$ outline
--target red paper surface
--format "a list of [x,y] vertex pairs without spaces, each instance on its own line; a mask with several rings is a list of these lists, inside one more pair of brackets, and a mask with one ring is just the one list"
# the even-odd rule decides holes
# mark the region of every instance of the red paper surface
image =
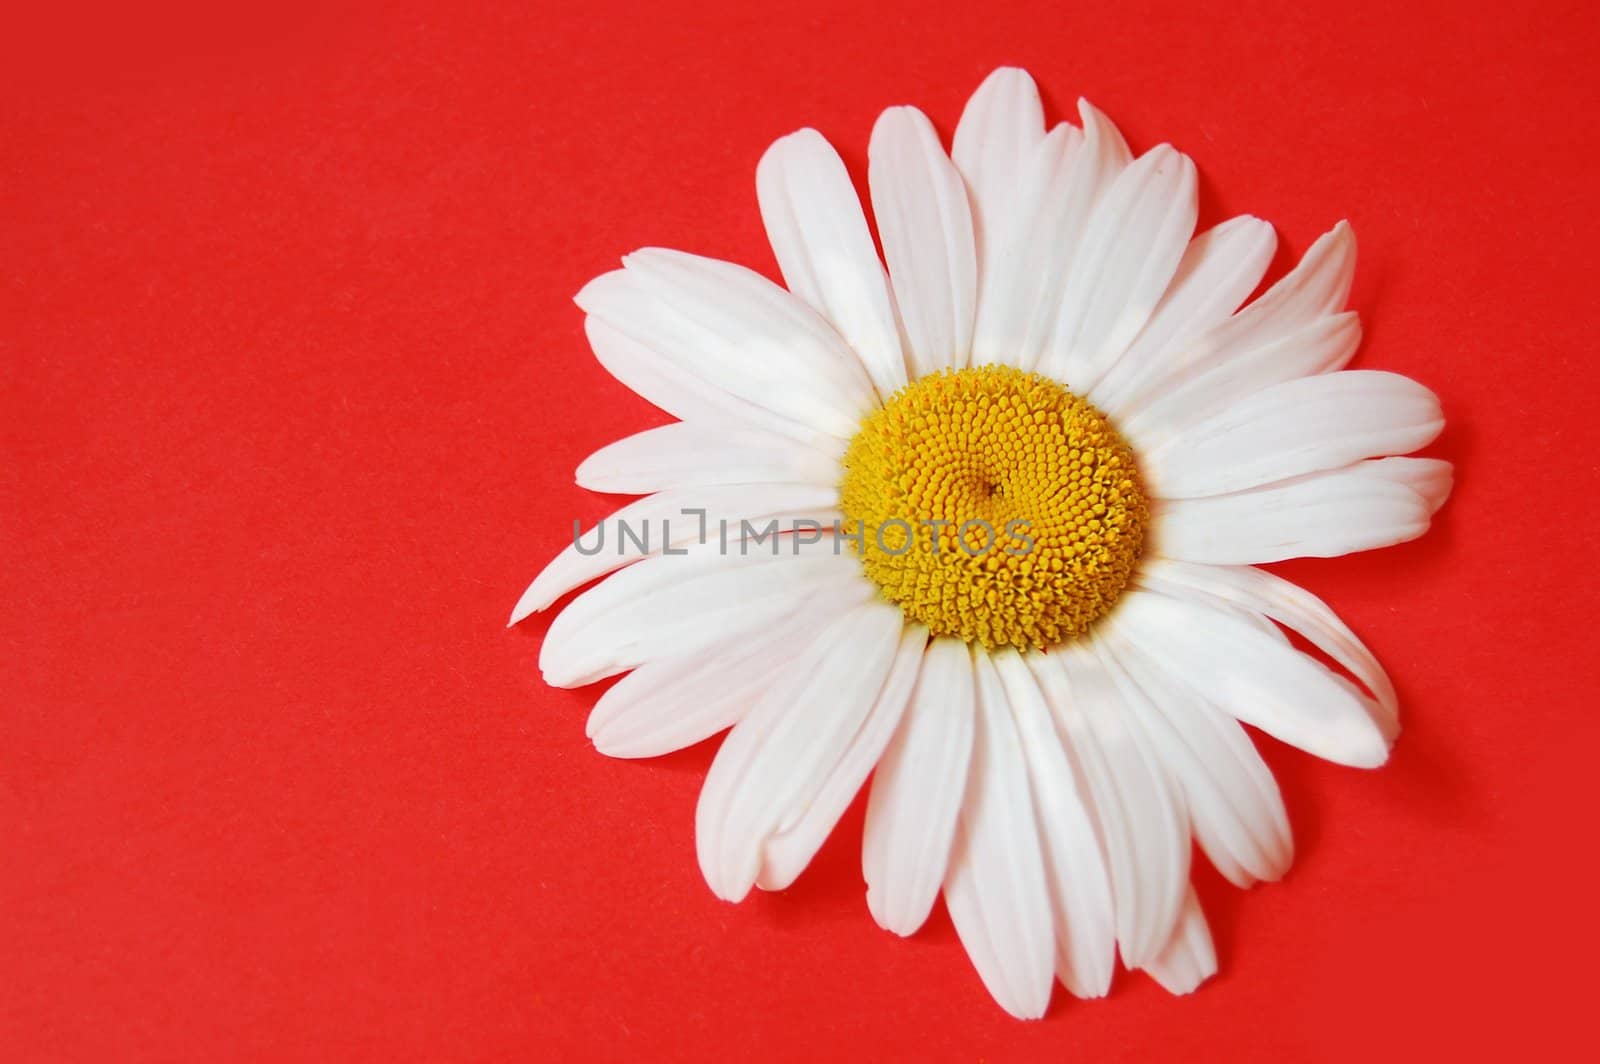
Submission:
[[[0,43],[0,603],[0,1053],[12,1060],[544,1059],[1383,1060],[1563,1056],[1588,1035],[1596,924],[1591,849],[1598,727],[1592,596],[1596,475],[1596,121],[1600,19],[1589,4],[933,3],[466,5],[404,2],[363,11],[273,5],[225,15],[197,6],[22,13]],[[773,269],[754,199],[753,166],[771,139],[809,123],[830,136],[860,179],[871,121],[887,104],[918,103],[948,136],[967,94],[999,63],[1028,66],[1058,118],[1084,93],[1118,121],[1137,151],[1170,139],[1200,165],[1203,225],[1246,211],[1275,221],[1284,242],[1276,273],[1341,216],[1362,242],[1354,300],[1368,331],[1358,365],[1408,373],[1438,390],[1452,424],[1432,452],[1459,462],[1457,492],[1425,541],[1365,556],[1278,567],[1328,599],[1385,660],[1403,696],[1406,731],[1388,767],[1371,773],[1327,766],[1263,738],[1298,832],[1299,860],[1286,881],[1241,895],[1204,867],[1196,876],[1221,952],[1221,976],[1188,999],[1123,974],[1106,1002],[1057,999],[1043,1023],[1009,1020],[982,990],[942,909],[908,942],[876,929],[863,906],[859,804],[793,890],[730,907],[709,895],[692,856],[692,807],[715,743],[645,764],[603,759],[582,733],[595,692],[546,689],[535,666],[545,621],[501,629],[516,595],[571,531],[610,504],[572,486],[573,466],[597,445],[663,420],[591,360],[570,295],[629,249],[660,243]]]

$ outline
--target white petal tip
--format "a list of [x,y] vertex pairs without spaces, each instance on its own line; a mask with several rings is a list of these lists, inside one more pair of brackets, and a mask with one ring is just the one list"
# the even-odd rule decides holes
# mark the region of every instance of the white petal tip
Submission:
[[1090,971],[1076,970],[1069,956],[1057,955],[1056,978],[1071,995],[1082,1000],[1104,999],[1110,992],[1114,976],[1114,958],[1108,954],[1102,957],[1104,964],[1097,962]]
[[1049,997],[1047,992],[1042,999],[1017,1002],[1007,1002],[996,999],[997,1003],[1010,1015],[1017,1019],[1027,1021],[1042,1019],[1048,1010],[1049,1002]]
[[570,578],[570,558],[573,553],[570,549],[552,560],[535,578],[524,592],[512,612],[510,624],[515,624],[532,615],[547,610],[562,594],[578,585],[570,584],[563,586],[561,581]]
[[1153,970],[1149,973],[1161,987],[1174,996],[1185,996],[1194,992],[1217,972],[1214,966],[1209,969],[1194,967],[1179,971],[1165,970],[1159,973]]
[[602,304],[604,291],[617,285],[623,273],[623,270],[612,270],[594,277],[581,288],[573,297],[575,304],[587,314],[594,314],[593,308]]
[[630,747],[616,737],[602,733],[589,735],[592,744],[597,752],[607,757],[622,760],[632,760],[651,756]]
[[1111,979],[1109,973],[1102,982],[1098,980],[1091,984],[1087,984],[1061,977],[1061,983],[1074,997],[1083,1000],[1095,1000],[1105,998],[1110,992]]
[[568,655],[550,653],[552,644],[548,634],[540,652],[539,666],[542,678],[548,686],[563,689],[570,689],[586,685],[611,674],[603,668],[595,669],[592,662],[575,664],[569,660],[560,660]]
[[904,913],[885,912],[871,905],[869,900],[869,910],[875,923],[881,928],[899,937],[906,938],[911,936],[921,929],[926,919],[926,915],[920,918]]
[[1449,498],[1453,490],[1453,484],[1454,480],[1453,467],[1450,463],[1443,463],[1442,469],[1436,482],[1428,486],[1429,490],[1422,492],[1428,504],[1430,516],[1438,512]]
[[979,91],[996,91],[1008,88],[1025,92],[1037,92],[1035,81],[1026,69],[1016,66],[1000,66],[993,70],[980,85]]
[[738,904],[746,898],[755,885],[753,880],[749,882],[714,882],[711,876],[706,876],[707,884],[713,894],[721,900],[733,904]]
[[1218,972],[1218,964],[1213,943],[1208,930],[1202,927],[1170,945],[1162,955],[1144,969],[1164,989],[1177,997],[1192,993]]
[[764,189],[770,182],[781,179],[781,172],[782,158],[793,149],[809,141],[818,140],[825,141],[819,131],[810,127],[805,127],[779,137],[771,143],[758,161],[756,173],[758,189]]
[[905,121],[915,122],[927,119],[921,110],[913,105],[903,104],[888,107],[878,117],[875,128],[891,123]]
[[548,604],[531,598],[527,594],[518,602],[510,615],[506,628],[512,628],[535,613],[542,611]]
[[1349,763],[1351,767],[1366,769],[1376,769],[1382,767],[1388,760],[1390,753],[1389,747],[1385,746],[1381,753],[1375,754],[1360,760],[1353,760]]
[[826,143],[826,139],[821,132],[813,127],[808,126],[798,129],[775,140],[767,152],[768,157],[781,146],[808,141],[818,141]]
[[1326,731],[1318,744],[1300,746],[1326,761],[1346,767],[1362,769],[1376,769],[1385,764],[1389,757],[1399,725],[1391,718],[1385,719],[1369,706],[1366,713],[1357,718],[1342,722],[1336,733]]
[[1372,728],[1351,735],[1341,757],[1332,759],[1337,763],[1364,769],[1376,769],[1385,764],[1389,758],[1399,731],[1398,722],[1392,719],[1369,719]]

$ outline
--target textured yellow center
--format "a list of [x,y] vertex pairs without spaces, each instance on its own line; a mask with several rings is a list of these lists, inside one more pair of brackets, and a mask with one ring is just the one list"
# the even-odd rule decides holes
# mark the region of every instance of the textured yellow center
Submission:
[[1131,450],[1094,406],[1046,377],[1007,367],[987,366],[933,374],[907,386],[865,419],[846,452],[841,493],[846,530],[869,578],[909,617],[935,633],[994,646],[1047,647],[1081,634],[1110,608],[1126,585],[1140,553],[1148,512]]

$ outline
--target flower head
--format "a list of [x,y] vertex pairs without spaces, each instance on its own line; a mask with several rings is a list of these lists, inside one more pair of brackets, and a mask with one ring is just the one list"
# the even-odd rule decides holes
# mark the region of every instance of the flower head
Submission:
[[[1451,487],[1446,462],[1401,456],[1427,445],[1444,425],[1435,396],[1396,374],[1345,370],[1360,337],[1347,303],[1356,245],[1343,222],[1315,243],[1292,271],[1248,304],[1276,248],[1270,224],[1240,216],[1196,235],[1196,169],[1168,145],[1134,158],[1108,118],[1080,102],[1081,123],[1046,128],[1037,90],[1025,72],[999,69],[973,95],[947,154],[929,120],[911,107],[885,111],[871,135],[868,179],[883,261],[843,163],[816,131],[779,139],[759,163],[757,196],[787,290],[740,266],[661,249],[638,250],[578,294],[595,355],[621,382],[681,420],[605,447],[578,468],[582,486],[643,496],[559,555],[522,596],[513,623],[600,576],[552,622],[540,658],[548,682],[571,687],[627,672],[596,704],[587,729],[600,751],[624,758],[666,753],[729,729],[703,788],[694,825],[700,866],[711,889],[729,901],[794,881],[871,775],[863,857],[869,911],[885,929],[912,934],[942,893],[968,954],[995,1000],[1018,1017],[1043,1015],[1056,977],[1078,997],[1106,994],[1116,958],[1185,993],[1216,970],[1208,929],[1189,883],[1191,837],[1233,883],[1279,878],[1293,857],[1283,800],[1241,722],[1341,765],[1378,766],[1398,731],[1395,692],[1374,657],[1320,600],[1255,565],[1383,547],[1421,535]],[[1291,646],[1283,631],[1297,632],[1344,673]]]

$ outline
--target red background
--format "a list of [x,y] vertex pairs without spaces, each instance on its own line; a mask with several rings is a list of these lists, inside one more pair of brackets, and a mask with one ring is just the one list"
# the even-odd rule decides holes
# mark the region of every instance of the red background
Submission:
[[[588,4],[553,11],[406,2],[364,12],[275,6],[224,18],[200,7],[30,15],[6,31],[0,65],[0,521],[0,1044],[9,1059],[487,1059],[541,1056],[1384,1060],[1572,1052],[1593,1011],[1595,699],[1596,279],[1600,19],[1591,5],[1059,3]],[[692,805],[715,743],[649,763],[607,761],[583,739],[592,693],[547,690],[535,669],[543,620],[506,633],[502,620],[532,574],[604,500],[572,487],[572,467],[595,446],[662,419],[597,368],[569,296],[636,245],[672,245],[773,269],[753,195],[753,166],[773,137],[814,123],[861,176],[869,126],[884,105],[917,102],[948,135],[968,93],[1000,62],[1030,67],[1058,118],[1081,92],[1111,113],[1138,151],[1170,139],[1200,164],[1203,225],[1245,210],[1274,220],[1284,241],[1276,272],[1342,215],[1363,245],[1354,299],[1368,330],[1359,365],[1406,372],[1439,391],[1452,424],[1435,452],[1459,462],[1457,493],[1425,541],[1363,557],[1279,567],[1329,599],[1385,660],[1401,689],[1408,728],[1389,766],[1373,774],[1331,767],[1262,739],[1286,793],[1301,853],[1287,881],[1242,895],[1200,871],[1222,975],[1185,1000],[1129,975],[1099,1004],[1058,997],[1043,1023],[1017,1024],[987,1000],[942,910],[909,942],[877,930],[866,913],[858,865],[859,805],[793,890],[731,907],[712,899],[692,858]]]

